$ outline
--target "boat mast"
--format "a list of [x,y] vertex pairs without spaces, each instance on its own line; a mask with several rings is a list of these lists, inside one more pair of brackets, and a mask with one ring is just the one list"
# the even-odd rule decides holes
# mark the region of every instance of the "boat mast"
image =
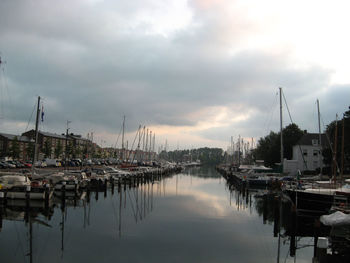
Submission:
[[68,154],[69,156],[68,149],[68,139],[69,127],[69,123],[72,121],[67,120],[66,125],[66,131],[65,146],[65,170],[67,170],[67,165],[69,157]]
[[341,151],[341,169],[340,174],[341,178],[341,182],[343,182],[344,165],[344,148],[345,140],[344,142],[345,138],[345,116],[343,116],[342,125],[342,134]]
[[149,150],[148,152],[149,162],[153,161],[151,159],[152,144],[152,131],[150,131],[149,144]]
[[283,173],[283,157],[284,159],[283,153],[284,149],[283,151],[283,120],[282,103],[282,88],[280,87],[279,86],[280,103],[280,152],[280,159],[282,170]]
[[32,168],[32,176],[34,175],[34,171],[35,163],[37,159],[38,143],[38,129],[39,125],[40,109],[40,96],[38,96],[37,109],[36,121],[35,126],[35,137],[34,152]]
[[318,116],[318,120],[319,136],[319,143],[320,147],[319,160],[320,170],[320,174],[322,174],[323,163],[321,151],[322,149],[322,142],[321,129],[320,118],[320,114],[319,101],[317,98],[317,104]]
[[337,162],[336,158],[337,154],[337,142],[338,126],[337,128],[338,120],[338,115],[336,115],[335,130],[334,141],[334,145],[333,162],[333,169],[334,183],[336,186],[336,178],[337,166]]
[[125,114],[123,117],[122,135],[122,162],[124,162],[125,151],[124,144],[124,140],[125,124]]
[[148,129],[147,127],[146,138],[145,151],[144,155],[145,153],[145,160],[147,163],[148,159],[147,160],[148,155],[147,153],[148,151],[148,141],[149,137],[148,134],[149,136]]
[[241,145],[240,147],[241,139],[239,134],[238,147],[238,169],[240,166],[240,157]]
[[152,154],[152,158],[153,162],[155,159],[155,153],[154,149],[155,151],[156,139],[156,134],[154,131],[153,135],[153,139]]

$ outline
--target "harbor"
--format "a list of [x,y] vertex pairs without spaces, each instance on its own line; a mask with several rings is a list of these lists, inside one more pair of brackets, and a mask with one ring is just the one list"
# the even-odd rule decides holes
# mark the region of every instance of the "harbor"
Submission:
[[[5,262],[71,262],[109,262],[113,261],[132,262],[178,262],[180,257],[182,262],[226,262],[230,261],[253,262],[346,262],[343,254],[348,250],[346,243],[346,233],[333,228],[315,224],[315,218],[297,216],[292,212],[291,204],[280,199],[278,193],[267,189],[255,189],[229,183],[213,167],[203,166],[199,167],[188,167],[183,170],[159,177],[154,180],[144,180],[129,184],[108,184],[107,189],[91,191],[83,190],[76,194],[68,192],[63,198],[61,194],[55,194],[47,207],[44,200],[30,201],[30,207],[26,206],[25,200],[10,200],[1,206],[1,237],[2,257]],[[330,235],[335,241],[332,248],[325,248],[319,245]],[[332,255],[327,254],[330,250],[337,251]]]
[[350,22],[350,1],[311,1],[305,2],[193,0],[137,1],[90,0],[86,1],[5,1],[0,1],[0,261],[14,263],[88,263],[92,262],[171,263],[272,263],[350,263],[350,72],[349,39],[346,26]]

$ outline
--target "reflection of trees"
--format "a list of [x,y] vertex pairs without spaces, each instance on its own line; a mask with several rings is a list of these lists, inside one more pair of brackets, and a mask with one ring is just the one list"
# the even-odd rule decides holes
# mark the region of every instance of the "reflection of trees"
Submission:
[[186,174],[188,174],[195,177],[204,178],[219,178],[222,176],[216,171],[214,166],[201,166],[199,167],[195,167],[185,168],[187,169],[183,172]]
[[261,197],[255,197],[255,208],[258,214],[263,217],[264,222],[265,224],[267,220],[268,223],[273,223],[274,221],[275,209],[278,209],[278,207],[276,207],[275,196],[273,195],[265,195]]

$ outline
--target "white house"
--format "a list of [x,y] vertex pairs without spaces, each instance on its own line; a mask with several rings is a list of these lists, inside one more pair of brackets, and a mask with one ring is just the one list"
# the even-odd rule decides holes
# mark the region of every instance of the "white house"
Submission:
[[301,171],[309,170],[310,171],[314,171],[322,166],[323,166],[322,148],[327,144],[327,140],[325,134],[321,134],[322,147],[320,144],[319,137],[319,133],[305,133],[303,136],[295,146],[293,146],[293,160],[297,162],[297,169]]

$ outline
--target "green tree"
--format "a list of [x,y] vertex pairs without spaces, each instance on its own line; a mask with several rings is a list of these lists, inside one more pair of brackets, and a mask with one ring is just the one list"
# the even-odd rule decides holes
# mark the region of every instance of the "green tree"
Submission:
[[34,144],[33,142],[29,142],[27,145],[26,150],[26,159],[29,160],[33,160],[34,158]]
[[[254,154],[256,159],[260,159],[264,160],[265,164],[268,166],[273,166],[277,163],[280,163],[280,132],[278,133],[271,131],[270,134],[258,140],[258,147],[255,149]],[[297,142],[300,140],[304,133],[296,124],[290,124],[284,128],[282,132],[283,134],[283,156],[288,159],[292,159],[293,146],[297,145]]]
[[74,149],[72,141],[68,141],[66,151],[67,157],[69,158],[74,155]]
[[220,148],[212,148],[204,147],[206,148],[202,148],[191,150],[180,150],[170,151],[168,152],[162,151],[159,155],[160,158],[165,160],[177,162],[180,162],[188,160],[190,158],[194,161],[198,159],[200,160],[202,164],[215,165],[220,163],[223,162],[224,158],[223,150]]
[[17,136],[16,135],[11,143],[11,146],[9,150],[10,156],[16,159],[19,158],[20,152],[20,147]]
[[[345,173],[350,172],[350,138],[346,135],[350,134],[350,106],[348,110],[343,113],[343,118],[337,121],[335,120],[328,125],[326,129],[326,134],[329,139],[330,143],[327,143],[325,148],[324,148],[322,153],[324,158],[324,163],[328,166],[332,166],[333,154],[335,139],[336,138],[337,143],[337,147],[336,160],[339,168],[341,168],[342,158],[342,141],[344,135],[344,167]],[[335,137],[336,125],[337,127],[337,133]],[[344,129],[344,134],[343,132]]]
[[83,151],[82,150],[80,146],[79,145],[75,147],[74,154],[74,158],[76,158],[81,155]]
[[54,151],[55,157],[56,158],[60,158],[61,155],[63,151],[63,146],[61,145],[61,141],[59,140],[56,146]]
[[260,159],[264,161],[267,166],[274,166],[275,164],[280,162],[280,144],[279,142],[280,138],[280,134],[272,131],[271,130],[270,134],[258,140],[258,145],[254,153],[256,159]]
[[45,158],[51,158],[52,150],[52,144],[51,140],[46,140],[44,144],[44,148],[43,150]]
[[303,132],[296,124],[291,124],[289,125],[283,129],[283,140],[284,154],[284,158],[288,159],[292,159],[293,155],[293,146],[297,145],[298,142],[304,134],[304,130]]

